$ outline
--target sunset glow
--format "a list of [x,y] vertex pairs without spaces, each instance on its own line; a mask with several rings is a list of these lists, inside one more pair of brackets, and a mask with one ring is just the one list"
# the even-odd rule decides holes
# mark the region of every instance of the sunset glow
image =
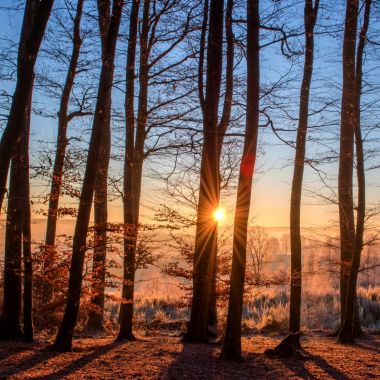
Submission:
[[225,211],[224,209],[219,207],[215,210],[213,215],[215,220],[218,222],[222,222],[225,218],[226,216]]

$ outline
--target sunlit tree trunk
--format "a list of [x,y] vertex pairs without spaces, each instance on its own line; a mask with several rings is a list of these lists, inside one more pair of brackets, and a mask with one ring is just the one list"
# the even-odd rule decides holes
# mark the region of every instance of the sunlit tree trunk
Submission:
[[52,295],[51,292],[51,267],[54,263],[55,259],[55,247],[57,219],[57,215],[59,204],[59,200],[61,193],[62,181],[66,151],[68,143],[67,134],[67,130],[69,122],[69,114],[68,114],[70,95],[73,87],[76,74],[82,41],[80,30],[80,26],[84,0],[78,0],[72,38],[73,45],[70,62],[60,102],[60,108],[58,114],[58,129],[57,144],[53,170],[51,187],[50,191],[45,242],[45,253],[44,276],[48,279],[43,288],[42,302],[45,306],[50,300]]
[[257,150],[259,119],[260,80],[259,41],[259,30],[260,26],[259,9],[259,0],[247,0],[247,103],[245,136],[242,160],[241,160],[237,194],[234,228],[232,266],[228,310],[227,321],[221,355],[222,359],[241,359],[241,326],[243,302],[248,227],[253,177]]
[[355,97],[355,69],[356,39],[358,12],[358,0],[347,0],[346,7],[345,28],[343,50],[343,84],[341,118],[339,170],[338,181],[339,211],[341,251],[341,269],[340,280],[341,326],[344,321],[344,312],[347,301],[347,290],[350,267],[354,251],[355,237],[355,228],[353,204],[353,156],[354,132],[357,122],[357,113],[355,107],[356,102]]
[[217,224],[213,217],[214,210],[218,207],[219,185],[218,132],[218,109],[220,93],[222,66],[223,28],[223,16],[224,0],[210,0],[210,17],[208,39],[206,87],[204,123],[203,127],[204,135],[200,176],[200,188],[199,195],[193,273],[193,294],[189,328],[183,340],[190,342],[202,342],[207,340],[206,333],[212,275],[216,264],[214,252],[217,248],[217,236],[215,232]]
[[[126,72],[126,89],[125,106],[126,128],[126,135],[124,169],[124,197],[123,201],[124,211],[124,271],[123,276],[124,280],[122,292],[122,299],[125,300],[121,305],[120,314],[120,327],[118,339],[135,340],[132,329],[133,319],[133,305],[134,281],[135,266],[134,253],[136,245],[137,224],[135,219],[139,216],[134,213],[137,211],[133,204],[134,188],[135,141],[134,98],[134,89],[137,37],[140,0],[133,2],[131,10]],[[147,11],[147,5],[144,1],[144,15]],[[144,28],[144,34],[146,33]]]
[[[310,91],[313,69],[314,43],[314,27],[316,22],[319,4],[319,0],[316,0],[313,7],[313,0],[306,0],[304,12],[305,42],[305,57],[303,79],[301,87],[300,97],[299,120],[298,125],[292,187],[291,192],[290,217],[291,262],[291,276],[290,299],[289,322],[289,332],[300,332],[301,304],[302,280],[302,264],[301,227],[301,200],[303,176],[305,160],[306,140],[308,124],[309,102]],[[299,345],[298,335],[296,335],[297,339],[296,345]]]
[[[113,3],[112,15],[107,35],[106,45],[99,82],[97,101],[86,167],[80,200],[76,225],[74,235],[72,257],[66,306],[64,314],[54,345],[54,349],[61,351],[71,351],[72,339],[79,309],[82,280],[82,276],[86,246],[86,241],[90,216],[92,201],[94,193],[103,137],[103,133],[109,121],[111,108],[110,99],[110,94],[112,90],[113,81],[115,53],[118,34],[124,1],[115,1]],[[104,1],[98,1],[104,3]]]
[[[7,124],[3,132],[0,142],[0,213],[6,189],[6,185],[9,167],[12,156],[23,131],[23,127],[25,124],[25,111],[28,101],[28,95],[33,87],[34,77],[34,68],[51,10],[54,0],[44,0],[40,1],[34,0],[26,0],[23,28],[21,32],[21,39],[25,37],[25,44],[20,44],[18,61],[17,80]],[[30,15],[31,9],[36,9],[33,19],[29,34],[25,35],[25,22]]]
[[358,196],[357,217],[355,239],[354,250],[348,279],[346,303],[344,311],[344,321],[339,334],[339,342],[353,342],[355,335],[357,335],[360,324],[358,317],[356,290],[358,273],[360,265],[361,255],[363,244],[363,238],[365,222],[365,173],[363,147],[363,143],[361,131],[360,114],[360,104],[362,85],[362,75],[363,55],[366,42],[366,37],[369,24],[371,5],[371,0],[365,0],[365,7],[364,20],[360,35],[356,61],[355,101],[355,110],[356,114],[355,119],[356,123],[354,129],[356,152],[356,168],[358,187]]

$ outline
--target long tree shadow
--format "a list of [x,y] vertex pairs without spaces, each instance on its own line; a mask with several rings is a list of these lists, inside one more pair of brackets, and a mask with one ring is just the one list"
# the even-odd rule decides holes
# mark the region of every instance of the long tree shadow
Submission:
[[304,351],[307,356],[306,355],[306,360],[308,361],[312,361],[312,362],[326,373],[333,379],[339,380],[343,380],[348,379],[347,375],[337,368],[328,363],[327,361],[318,355],[314,354],[312,354],[308,351]]
[[55,378],[60,379],[64,377],[74,373],[93,361],[94,360],[104,355],[108,352],[126,343],[124,342],[113,341],[103,346],[99,347],[92,352],[81,357],[76,360],[71,362],[65,367],[55,372],[39,377],[35,377],[35,379],[46,379],[46,380]]
[[[20,361],[15,361],[15,363],[11,365],[4,370],[0,371],[0,376],[10,376],[18,374],[25,371],[29,370],[43,362],[44,362],[58,355],[59,353],[53,352],[46,348],[43,348],[24,358]],[[11,353],[8,358],[15,354],[19,353],[20,350],[16,351],[16,350]]]
[[179,379],[183,378],[194,379],[210,379],[210,380],[223,378],[228,379],[284,379],[292,376],[296,376],[302,378],[317,379],[304,366],[301,360],[290,359],[286,362],[280,360],[267,357],[264,353],[246,353],[242,362],[228,361],[224,361],[219,358],[220,346],[209,345],[205,344],[196,345],[192,344],[184,344],[182,351],[170,353],[176,357],[171,364],[161,372],[159,379]]

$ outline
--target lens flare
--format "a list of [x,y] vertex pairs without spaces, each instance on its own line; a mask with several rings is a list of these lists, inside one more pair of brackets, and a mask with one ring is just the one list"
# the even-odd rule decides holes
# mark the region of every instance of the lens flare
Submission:
[[218,222],[220,222],[224,220],[226,215],[225,216],[225,211],[224,209],[219,207],[215,210],[213,215],[214,219]]

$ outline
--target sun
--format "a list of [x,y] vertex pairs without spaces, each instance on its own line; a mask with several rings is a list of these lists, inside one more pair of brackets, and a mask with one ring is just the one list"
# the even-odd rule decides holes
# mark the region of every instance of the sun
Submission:
[[219,207],[214,211],[213,216],[215,220],[215,221],[220,222],[224,220],[226,215],[225,214],[225,210],[223,208]]

